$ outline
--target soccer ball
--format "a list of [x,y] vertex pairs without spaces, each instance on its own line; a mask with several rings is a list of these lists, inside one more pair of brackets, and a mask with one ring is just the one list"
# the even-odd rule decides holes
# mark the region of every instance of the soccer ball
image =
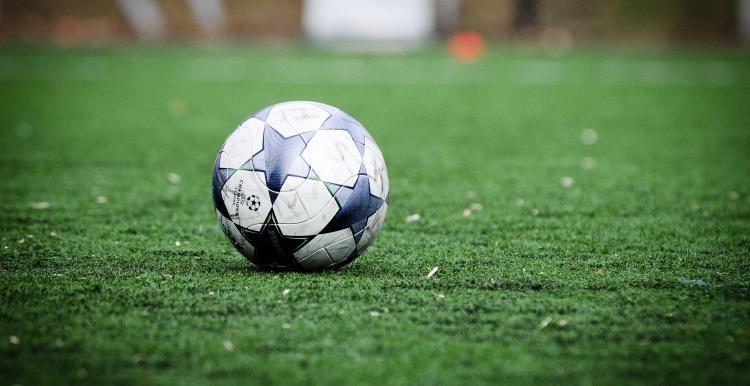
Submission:
[[389,181],[382,153],[372,137],[360,123],[344,112],[326,104],[304,101],[290,101],[266,107],[242,122],[226,140],[216,159],[213,171],[213,199],[219,224],[235,248],[256,265],[275,269],[318,270],[343,266],[362,254],[373,241],[385,219],[389,196]]

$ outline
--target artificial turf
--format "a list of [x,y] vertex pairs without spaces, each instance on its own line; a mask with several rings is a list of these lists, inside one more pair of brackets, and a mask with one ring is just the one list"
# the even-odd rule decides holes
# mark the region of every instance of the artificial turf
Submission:
[[[478,63],[456,63],[440,50],[385,56],[324,53],[309,49],[126,47],[106,50],[4,49],[0,55],[0,384],[312,384],[628,384],[749,384],[750,370],[750,54],[729,51],[631,52],[580,50],[557,57],[520,49],[494,49]],[[338,106],[359,119],[375,137],[384,153],[391,182],[390,207],[385,225],[373,246],[353,264],[337,271],[309,274],[257,270],[233,249],[217,225],[211,201],[211,166],[222,141],[244,117],[269,104],[292,99],[316,100]]]

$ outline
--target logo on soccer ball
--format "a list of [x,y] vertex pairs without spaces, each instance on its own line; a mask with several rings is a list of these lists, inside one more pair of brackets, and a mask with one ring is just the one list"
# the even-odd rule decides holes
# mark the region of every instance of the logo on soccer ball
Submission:
[[246,204],[250,210],[255,211],[257,212],[260,208],[261,203],[260,198],[256,195],[252,194],[254,195],[249,196],[246,201]]

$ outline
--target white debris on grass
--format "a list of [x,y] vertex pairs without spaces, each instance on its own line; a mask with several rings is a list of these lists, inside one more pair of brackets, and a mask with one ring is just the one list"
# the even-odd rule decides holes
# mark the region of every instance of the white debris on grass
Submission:
[[426,276],[427,279],[429,279],[435,275],[438,272],[439,268],[440,267],[433,267]]
[[53,231],[54,232],[50,232],[49,235],[51,237],[57,237],[57,233]]
[[[549,326],[552,322],[552,318],[547,317],[541,321],[539,325],[539,329],[543,329]],[[554,326],[555,325],[559,327],[564,327],[568,325],[569,321],[565,319],[561,319],[554,322]]]
[[16,345],[20,344],[20,339],[18,336],[14,335],[10,335],[9,338],[9,342],[14,345]]
[[31,204],[31,208],[34,209],[40,210],[47,209],[50,207],[50,203],[45,201],[41,201],[43,202],[35,202]]
[[415,214],[410,215],[405,218],[405,221],[408,223],[414,222],[420,220],[420,215],[415,213]]
[[581,139],[584,144],[588,145],[592,145],[596,143],[598,139],[598,136],[597,132],[592,129],[584,129],[581,133]]
[[173,184],[177,184],[181,182],[181,177],[177,174],[173,172],[170,172],[167,176],[168,181]]
[[287,296],[290,292],[290,290],[291,289],[287,288],[283,290],[282,294],[283,296]]
[[208,294],[210,296],[214,296],[215,294],[215,292],[213,291],[209,291]]
[[371,317],[376,317],[380,316],[380,312],[376,311],[370,311],[369,314]]
[[471,203],[469,207],[469,209],[473,210],[474,211],[479,211],[483,209],[483,208],[482,204],[478,203]]
[[562,187],[569,188],[573,186],[574,185],[574,181],[572,177],[566,176],[562,178],[561,177],[560,183]]
[[107,203],[108,200],[106,196],[101,195],[96,197],[96,202],[99,204],[103,204]]
[[525,200],[522,198],[517,198],[515,201],[516,206],[520,206],[518,207],[525,205]]
[[231,352],[235,350],[235,345],[229,340],[224,340],[223,342],[223,346],[226,351],[230,351]]
[[282,323],[281,327],[284,329],[289,329],[291,328],[291,324],[289,323]]
[[177,247],[181,246],[181,242],[180,240],[176,240],[175,242],[175,246],[177,246]]
[[596,160],[594,158],[588,157],[584,157],[581,161],[580,165],[582,169],[589,170],[596,168],[597,164]]
[[531,214],[534,216],[538,216],[540,212],[539,209],[535,208],[534,208],[531,210]]

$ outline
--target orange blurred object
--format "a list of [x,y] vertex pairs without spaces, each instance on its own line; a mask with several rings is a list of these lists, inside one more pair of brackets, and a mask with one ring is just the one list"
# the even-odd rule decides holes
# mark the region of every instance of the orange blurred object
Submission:
[[450,52],[456,60],[466,62],[472,62],[481,58],[484,54],[486,50],[486,46],[485,39],[478,33],[470,31],[463,31],[455,34],[449,39],[448,46]]

